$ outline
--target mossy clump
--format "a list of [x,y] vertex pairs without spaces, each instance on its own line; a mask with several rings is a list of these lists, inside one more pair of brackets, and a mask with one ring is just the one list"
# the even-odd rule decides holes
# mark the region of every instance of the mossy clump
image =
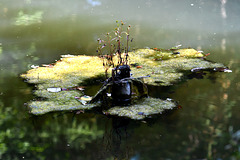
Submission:
[[[169,59],[165,60],[159,60],[152,57],[160,52],[150,49],[140,49],[134,52],[129,52],[129,63],[132,64],[131,71],[134,77],[139,77],[149,75],[151,76],[149,78],[145,79],[145,83],[151,85],[165,86],[170,85],[174,82],[179,79],[183,76],[183,71],[190,70],[194,68],[199,68],[212,69],[220,67],[225,67],[223,64],[210,62],[196,57],[204,57],[204,54],[200,53],[193,49],[182,49],[176,50],[179,52],[178,57],[173,57]],[[102,66],[102,60],[96,56],[72,56],[70,57],[62,58],[53,65],[44,65],[44,66],[29,70],[26,74],[22,74],[21,77],[27,80],[28,83],[32,83],[37,84],[39,89],[45,89],[51,87],[59,87],[66,88],[73,87],[77,86],[87,80],[98,77],[104,77],[105,72]],[[168,54],[166,49],[166,53],[161,50],[161,54]],[[135,63],[139,65],[137,67],[133,67]]]
[[181,49],[177,50],[178,54],[177,57],[172,57],[166,60],[160,60],[152,57],[157,54],[162,54],[163,56],[167,54],[170,54],[168,50],[166,50],[166,53],[162,51],[161,53],[152,49],[140,49],[135,52],[132,52],[129,54],[130,58],[130,64],[137,64],[137,66],[135,67],[131,67],[132,73],[134,77],[146,76],[147,75],[151,77],[144,79],[144,82],[149,85],[160,86],[168,86],[180,81],[184,74],[184,71],[188,71],[191,72],[191,69],[197,68],[206,69],[212,69],[221,67],[225,67],[223,64],[211,62],[204,59],[204,54],[200,53],[193,49]]
[[93,78],[102,74],[104,74],[103,68],[102,66],[102,62],[100,58],[92,56],[84,56],[80,55],[82,56],[74,56],[62,58],[54,64],[46,65],[29,70],[26,74],[22,74],[21,77],[27,80],[28,84],[29,83],[39,84],[39,89],[45,89],[51,87],[57,87],[66,88],[73,87],[77,86],[82,83],[87,79]]
[[82,103],[80,97],[84,97],[83,93],[74,90],[70,91],[64,91],[54,92],[50,92],[44,89],[39,89],[34,92],[36,96],[44,98],[42,100],[36,101],[32,101],[28,103],[28,105],[32,114],[39,115],[54,111],[73,110],[81,110],[90,109],[96,106],[91,104],[85,105]]
[[[206,56],[200,52],[199,52],[196,50],[191,48],[185,49],[160,49],[154,48],[156,49],[150,49],[152,50],[146,49],[148,50],[148,54],[144,57],[154,60],[167,60],[169,59],[182,57],[189,58],[200,58]],[[142,52],[144,50],[138,50],[138,52]],[[145,49],[144,53],[146,51]]]
[[123,117],[127,117],[132,119],[136,119],[138,120],[143,119],[148,116],[156,114],[160,114],[167,110],[171,110],[175,108],[177,104],[170,100],[163,100],[155,98],[147,97],[149,98],[143,98],[130,106],[116,106],[105,111],[103,112],[106,114],[114,115]]
[[76,101],[77,102],[71,101],[64,104],[59,104],[55,101],[32,101],[28,104],[31,110],[30,111],[30,112],[35,115],[40,115],[51,112],[60,111],[66,111],[79,110],[83,110],[90,109],[96,106],[92,104],[84,105],[82,105],[82,104]]
[[[99,79],[106,76],[102,64],[102,59],[96,56],[82,56],[65,56],[54,64],[44,65],[41,67],[36,67],[21,75],[28,83],[36,84],[35,96],[44,98],[41,100],[28,102],[28,105],[31,113],[36,115],[43,114],[54,111],[88,109],[99,106],[98,102],[89,104],[83,103],[79,97],[85,96],[84,90],[67,90],[70,88],[85,85],[89,85],[85,82],[90,82],[94,79]],[[149,85],[162,86],[168,86],[180,81],[186,72],[185,71],[191,72],[191,70],[195,68],[208,69],[212,69],[221,67],[225,67],[223,64],[210,62],[204,59],[204,54],[200,53],[193,49],[180,49],[172,51],[173,50],[166,50],[141,49],[128,53],[132,76],[137,78],[138,77],[146,76],[149,78],[144,78],[144,83]],[[175,103],[171,101],[152,98],[143,98],[129,106],[125,107],[116,106],[105,111],[107,113],[114,115],[123,116],[135,119],[141,119],[149,115],[161,113],[162,111],[176,107]],[[58,88],[55,90],[49,90],[49,88]]]
[[[44,100],[36,101],[32,101],[27,104],[29,108],[31,113],[37,115],[43,114],[54,111],[71,110],[86,109],[90,109],[96,106],[90,104],[86,105],[82,104],[77,98],[84,96],[84,92],[77,90],[71,90],[72,87],[75,87],[85,83],[86,80],[90,79],[94,79],[98,77],[104,76],[104,72],[102,66],[102,61],[98,57],[86,56],[71,56],[69,57],[62,58],[54,64],[46,65],[29,70],[26,74],[22,74],[21,77],[27,80],[28,83],[36,84],[36,91],[33,93],[38,97],[42,97]],[[57,92],[52,92],[47,90],[50,88],[55,88],[60,90]]]

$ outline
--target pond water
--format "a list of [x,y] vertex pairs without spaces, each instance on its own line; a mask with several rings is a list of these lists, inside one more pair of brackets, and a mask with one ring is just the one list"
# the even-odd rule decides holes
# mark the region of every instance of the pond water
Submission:
[[[128,159],[132,160],[165,159],[240,159],[240,105],[240,68],[240,44],[240,26],[239,22],[240,4],[238,0],[178,0],[134,0],[130,1],[104,0],[74,0],[70,1],[58,0],[24,0],[20,1],[14,0],[1,0],[0,5],[0,159],[77,159]],[[131,24],[131,35],[134,39],[130,49],[152,47],[168,48],[181,44],[185,47],[192,47],[210,54],[207,59],[226,64],[233,73],[214,73],[214,76],[209,75],[202,79],[193,78],[176,86],[167,88],[149,87],[149,94],[154,97],[171,98],[179,102],[181,109],[141,121],[110,117],[94,112],[81,113],[77,112],[59,112],[46,114],[42,116],[34,116],[28,113],[26,103],[36,98],[33,94],[33,86],[26,84],[18,75],[25,72],[33,65],[47,64],[59,59],[62,54],[78,54],[95,55],[98,37],[114,28],[116,20],[123,20],[127,25]]]

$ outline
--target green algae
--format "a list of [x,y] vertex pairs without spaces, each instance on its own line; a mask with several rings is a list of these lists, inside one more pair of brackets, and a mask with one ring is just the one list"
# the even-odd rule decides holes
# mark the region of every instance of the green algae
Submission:
[[22,74],[21,77],[27,80],[28,83],[39,84],[38,87],[40,89],[52,87],[57,87],[66,88],[73,87],[77,86],[82,83],[87,79],[93,78],[102,74],[104,74],[102,65],[102,61],[97,57],[89,56],[72,56],[70,57],[63,58],[59,61],[57,61],[53,66],[52,64],[48,65],[43,65],[42,67],[38,67],[30,70],[25,74]]
[[52,101],[56,101],[58,104],[63,103],[63,104],[69,102],[76,99],[73,97],[79,97],[83,95],[83,94],[80,93],[76,91],[62,91],[54,93],[55,92],[50,92],[44,89],[40,90],[36,90],[35,92],[35,96],[36,95],[39,97],[48,98],[46,99],[51,99]]
[[148,98],[143,98],[130,106],[115,106],[103,112],[106,114],[115,115],[123,117],[128,117],[128,118],[140,120],[145,118],[151,115],[156,114],[160,114],[165,111],[174,109],[176,106],[176,104],[170,100],[163,100],[155,98],[147,97]]
[[[160,55],[164,56],[167,54],[172,54],[170,50],[161,51],[161,52],[150,49],[141,49],[129,53],[130,60],[130,64],[138,63],[142,68],[131,67],[133,77],[139,77],[149,75],[151,77],[146,79],[145,83],[150,85],[165,86],[170,85],[180,79],[183,75],[183,71],[188,71],[194,68],[212,69],[220,67],[225,67],[223,64],[210,62],[199,58],[204,57],[204,54],[200,53],[193,49],[181,49],[175,50],[180,54],[169,56],[172,58],[165,60],[160,60],[153,57],[155,55],[160,56]],[[103,77],[104,73],[104,70],[102,66],[102,61],[100,58],[92,56],[73,56],[69,57],[63,58],[54,65],[47,65],[47,67],[40,67],[30,70],[26,74],[22,74],[21,77],[25,78],[30,83],[39,84],[38,87],[40,89],[52,87],[60,87],[65,88],[77,86],[85,81],[98,77]]]
[[36,90],[35,93],[36,96],[46,98],[46,99],[39,101],[31,101],[28,105],[32,114],[39,115],[54,111],[73,110],[81,110],[90,109],[96,106],[91,104],[85,105],[83,105],[77,98],[83,96],[83,94],[79,92],[75,91],[62,91],[54,93],[48,91],[44,89],[40,89],[42,90]]
[[144,57],[154,60],[166,60],[176,58],[182,57],[189,58],[200,58],[206,56],[200,52],[199,52],[194,49],[156,49],[152,50],[148,49],[143,50],[145,49],[141,50],[138,50],[138,53],[141,52],[145,53],[147,50],[148,54],[144,54]]
[[[73,110],[86,110],[95,107],[99,107],[99,103],[96,103],[101,99],[93,98],[95,103],[85,104],[77,97],[82,97],[85,95],[83,90],[61,90],[61,88],[68,88],[85,85],[89,85],[96,80],[102,80],[105,74],[102,64],[102,60],[95,56],[84,56],[65,56],[54,64],[45,65],[32,69],[21,75],[28,83],[36,84],[36,91],[33,93],[38,97],[42,97],[43,100],[32,101],[28,103],[31,113],[37,115],[43,114],[54,111]],[[129,52],[130,64],[132,64],[131,71],[134,77],[141,77],[146,76],[149,78],[144,78],[144,83],[148,85],[159,86],[169,86],[181,81],[182,81],[185,74],[195,68],[208,69],[213,70],[214,68],[225,67],[223,64],[211,62],[204,59],[205,55],[193,49],[155,50],[151,49],[140,49],[133,52]],[[177,105],[173,102],[168,100],[164,100],[148,97],[150,98],[143,98],[136,101],[129,106],[121,107],[123,106],[115,106],[111,108],[108,106],[103,108],[107,108],[104,112],[113,115],[128,117],[132,119],[142,119],[150,115],[162,113],[164,110],[173,109]],[[135,86],[134,91],[137,95],[145,95],[146,89],[136,80],[132,80]],[[108,85],[97,93],[95,97],[99,95],[103,98],[108,93],[110,84]],[[60,88],[59,92],[50,92],[48,88]]]
[[[170,59],[164,60],[157,60],[151,57],[155,54],[160,54],[156,51],[149,49],[141,49],[134,52],[130,53],[131,63],[137,63],[142,66],[140,67],[142,68],[133,67],[131,68],[133,76],[136,77],[149,75],[150,77],[145,79],[144,82],[149,85],[160,86],[168,86],[179,81],[180,81],[184,74],[184,71],[189,71],[194,68],[211,69],[222,67],[226,67],[223,64],[210,62],[203,59],[204,55],[200,53],[193,49],[180,49],[176,51],[180,53],[180,54],[176,55],[179,57],[174,57]],[[169,54],[168,52],[163,54]]]
[[90,104],[86,105],[82,105],[82,104],[76,101],[77,102],[71,101],[72,102],[67,102],[64,104],[60,104],[55,101],[33,101],[28,104],[28,105],[30,109],[30,112],[35,115],[40,115],[51,112],[60,111],[66,111],[81,110],[90,109],[94,107],[96,106]]

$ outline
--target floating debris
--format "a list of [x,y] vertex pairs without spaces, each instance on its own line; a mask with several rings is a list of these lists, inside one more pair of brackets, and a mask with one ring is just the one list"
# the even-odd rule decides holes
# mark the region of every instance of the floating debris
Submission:
[[47,91],[52,92],[59,92],[63,90],[60,88],[47,88]]
[[75,97],[75,99],[76,99],[84,105],[85,105],[92,100],[92,97],[85,95],[81,97]]
[[217,72],[222,72],[231,73],[233,71],[231,70],[226,67],[220,67],[212,69]]
[[40,66],[36,65],[31,65],[30,67],[34,69],[38,68]]
[[61,55],[62,58],[66,58],[73,57],[76,55],[72,55],[68,54],[66,55]]
[[226,67],[218,67],[211,69],[213,68],[196,67],[198,68],[195,68],[191,69],[191,72],[198,72],[206,70],[207,71],[224,72],[229,73],[230,73],[233,71],[231,70]]
[[191,69],[191,72],[198,72],[203,70],[206,69],[202,67],[199,67]]

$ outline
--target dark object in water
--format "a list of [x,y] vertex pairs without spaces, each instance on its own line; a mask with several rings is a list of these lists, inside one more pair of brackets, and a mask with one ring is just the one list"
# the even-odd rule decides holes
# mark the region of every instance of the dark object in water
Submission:
[[180,52],[173,52],[173,54],[180,54]]
[[[118,66],[112,70],[112,77],[106,80],[104,84],[98,92],[89,103],[93,103],[99,100],[103,101],[105,103],[109,106],[109,101],[111,106],[113,106],[118,105],[124,105],[122,106],[130,105],[133,99],[141,98],[142,97],[146,97],[148,93],[147,92],[147,86],[143,83],[142,78],[144,78],[145,77],[138,78],[134,78],[130,77],[130,66],[128,65],[120,65],[122,66]],[[107,95],[111,95],[112,96],[107,96]]]
[[130,72],[131,70],[129,65],[120,65],[122,66],[117,66],[117,67],[113,69],[112,74],[112,78],[114,78],[114,81],[116,77],[116,80],[120,80],[125,78],[129,78],[130,76]]
[[131,70],[129,65],[120,65],[122,66],[117,66],[117,67],[113,69],[112,74],[112,78],[113,82],[111,94],[113,99],[113,104],[121,104],[126,105],[131,103],[131,93],[132,91],[131,82],[123,79],[126,78],[130,78],[130,72]]
[[132,84],[131,81],[124,80],[122,81],[118,80],[120,81],[113,81],[112,90],[112,95],[111,93],[113,100],[113,104],[116,104],[127,105],[131,103],[132,88]]

